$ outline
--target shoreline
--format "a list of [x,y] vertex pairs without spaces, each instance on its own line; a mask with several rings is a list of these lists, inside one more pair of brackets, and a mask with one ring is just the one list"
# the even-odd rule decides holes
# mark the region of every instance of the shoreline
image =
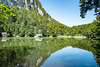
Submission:
[[[59,38],[88,38],[85,36],[56,36]],[[33,37],[6,37],[9,38],[35,38]],[[54,38],[52,37],[47,37],[50,38]],[[1,36],[0,38],[2,38]],[[43,38],[45,38],[44,36]]]
[[86,38],[86,36],[58,36],[56,37],[63,38]]

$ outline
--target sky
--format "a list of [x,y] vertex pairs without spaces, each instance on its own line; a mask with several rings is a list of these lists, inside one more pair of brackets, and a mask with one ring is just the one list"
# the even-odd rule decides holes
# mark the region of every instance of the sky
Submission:
[[70,27],[84,24],[92,23],[96,18],[95,14],[94,16],[94,11],[92,10],[93,11],[88,11],[88,13],[87,13],[85,18],[83,20],[80,16],[80,13],[79,0],[38,0],[41,2],[42,6],[51,17],[63,24]]

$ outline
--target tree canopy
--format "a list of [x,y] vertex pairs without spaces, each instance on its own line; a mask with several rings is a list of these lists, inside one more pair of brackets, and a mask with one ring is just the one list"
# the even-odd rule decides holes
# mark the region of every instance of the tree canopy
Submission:
[[4,19],[8,19],[8,16],[11,15],[15,16],[4,4],[0,4],[0,25],[3,24],[7,26],[7,25],[4,21]]
[[95,13],[95,15],[100,15],[100,0],[80,0],[80,6],[81,8],[80,9],[81,13],[80,11],[81,15],[79,15],[83,18],[85,18],[85,16],[88,10],[89,11],[93,9],[94,9]]
[[[79,15],[83,18],[85,18],[85,16],[87,12],[88,11],[94,9],[95,13],[96,16],[97,14],[97,20],[93,21],[97,24],[93,27],[95,28],[91,28],[89,33],[89,31],[88,30],[87,36],[93,39],[97,39],[100,40],[100,0],[80,0],[80,7],[81,7],[80,11],[81,15]],[[93,26],[93,25],[92,24],[92,26]]]

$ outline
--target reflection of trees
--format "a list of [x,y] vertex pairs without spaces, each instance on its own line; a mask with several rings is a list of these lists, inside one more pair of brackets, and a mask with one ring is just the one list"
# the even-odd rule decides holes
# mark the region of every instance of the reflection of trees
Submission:
[[3,67],[13,67],[18,64],[23,63],[25,61],[24,56],[28,54],[27,49],[31,48],[28,46],[23,45],[25,46],[8,46],[0,48],[0,66]]
[[22,45],[18,43],[23,43],[21,40],[17,39],[10,39],[12,40],[8,40],[8,41],[4,43],[5,42],[1,43],[0,44],[0,67],[15,67],[15,66],[20,64],[25,63],[25,56],[30,53],[26,50],[28,50],[34,47],[30,46],[31,45]]
[[[35,42],[34,40],[35,47],[34,45],[35,48],[32,52],[31,50],[32,54],[31,52],[32,55],[28,56],[28,62],[29,60],[30,64],[33,64],[33,62],[35,66],[37,64],[37,60],[38,60],[42,57],[43,58],[40,64],[39,65],[39,66],[43,64],[42,63],[50,56],[50,54],[55,52],[67,46],[71,46],[75,48],[78,48],[83,49],[89,51],[90,51],[96,56],[94,53],[96,53],[96,50],[93,46],[95,43],[93,41],[84,39],[71,39],[57,38],[44,38],[42,42]],[[93,52],[94,50],[95,52]],[[36,61],[33,61],[34,60]]]
[[93,47],[95,50],[91,52],[94,54],[95,58],[96,61],[99,66],[100,66],[100,41],[94,41],[96,40],[92,41]]
[[[8,40],[8,41],[4,43],[0,43],[1,47],[0,48],[0,65],[2,65],[1,67],[4,65],[9,65],[7,66],[11,65],[9,66],[13,65],[12,66],[19,64],[23,66],[27,65],[30,66],[41,66],[50,55],[50,54],[55,52],[67,46],[71,46],[73,47],[82,49],[90,51],[93,53],[99,66],[100,66],[100,57],[99,59],[100,53],[100,48],[99,50],[100,45],[97,45],[100,43],[96,41],[94,41],[83,39],[68,39],[64,38],[66,39],[62,38],[43,38],[42,42],[37,42],[35,39],[31,38],[11,38],[9,39]],[[31,50],[28,49],[32,48],[31,49]]]

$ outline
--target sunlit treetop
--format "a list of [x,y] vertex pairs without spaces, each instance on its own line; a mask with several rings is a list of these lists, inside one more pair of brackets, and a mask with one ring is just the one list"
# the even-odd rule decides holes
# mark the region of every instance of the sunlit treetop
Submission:
[[6,18],[4,19],[8,19],[9,14],[10,15],[14,16],[16,15],[12,13],[11,10],[8,9],[4,4],[0,4],[0,26],[2,24],[6,25],[8,24],[4,23],[3,19]]

